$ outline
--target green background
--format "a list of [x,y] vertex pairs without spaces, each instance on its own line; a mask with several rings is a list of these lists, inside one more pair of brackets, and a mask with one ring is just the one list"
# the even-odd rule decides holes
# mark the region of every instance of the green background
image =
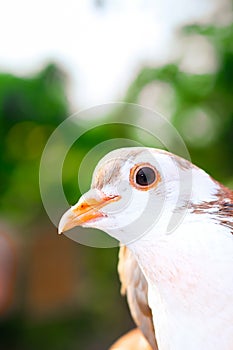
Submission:
[[[68,102],[67,95],[66,73],[55,63],[51,63],[35,75],[22,78],[8,74],[0,74],[0,119],[1,127],[0,148],[0,197],[1,219],[0,234],[8,248],[5,259],[2,263],[0,278],[0,283],[6,287],[5,294],[0,299],[0,349],[80,349],[95,350],[106,349],[116,339],[133,326],[126,302],[120,295],[120,286],[116,270],[118,248],[106,249],[96,249],[80,245],[64,237],[58,237],[55,228],[49,220],[41,202],[39,187],[39,165],[42,152],[47,140],[55,128],[73,112]],[[171,98],[165,95],[162,98],[169,111],[169,119],[179,132],[185,141],[191,156],[192,162],[203,168],[219,181],[232,188],[233,180],[233,24],[222,26],[200,26],[193,24],[181,29],[179,35],[187,38],[198,35],[206,38],[212,46],[217,59],[217,67],[215,72],[210,74],[190,74],[183,72],[178,61],[158,67],[143,67],[139,73],[131,83],[125,94],[125,102],[140,103],[140,97],[143,90],[159,83],[173,93]],[[104,127],[88,133],[79,140],[78,146],[73,146],[65,162],[63,184],[69,203],[75,203],[80,195],[76,185],[76,170],[72,165],[74,160],[81,160],[92,147],[109,138],[132,138],[132,129],[117,126],[106,133]],[[87,188],[90,180],[89,174],[85,180]],[[119,113],[119,122],[123,116]],[[137,133],[133,137],[137,142]]]

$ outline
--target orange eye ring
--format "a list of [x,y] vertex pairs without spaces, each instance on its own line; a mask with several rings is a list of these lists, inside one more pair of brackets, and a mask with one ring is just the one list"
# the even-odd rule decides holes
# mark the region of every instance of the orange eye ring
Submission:
[[141,163],[132,167],[130,171],[130,184],[137,189],[144,191],[147,191],[155,187],[161,179],[160,175],[156,168],[151,165],[152,164],[146,163]]

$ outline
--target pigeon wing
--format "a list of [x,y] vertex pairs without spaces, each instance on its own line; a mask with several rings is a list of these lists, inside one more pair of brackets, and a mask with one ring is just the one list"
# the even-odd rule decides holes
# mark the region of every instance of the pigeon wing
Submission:
[[142,332],[143,334],[154,350],[158,350],[157,344],[155,336],[155,332],[152,317],[152,313],[150,308],[148,304],[148,285],[146,280],[136,260],[130,250],[126,246],[121,246],[119,253],[119,258],[118,271],[121,283],[121,294],[126,295],[131,314],[136,324]]

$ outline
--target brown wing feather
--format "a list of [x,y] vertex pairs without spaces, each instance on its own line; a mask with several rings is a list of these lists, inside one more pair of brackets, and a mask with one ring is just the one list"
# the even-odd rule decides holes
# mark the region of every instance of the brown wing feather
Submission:
[[214,180],[219,186],[219,190],[217,194],[216,193],[217,199],[209,202],[203,202],[198,204],[192,205],[192,207],[193,213],[200,214],[204,214],[210,210],[215,219],[219,220],[219,224],[226,226],[230,229],[232,234],[233,234],[233,191]]
[[131,313],[134,320],[136,324],[140,329],[154,350],[158,350],[152,317],[152,313],[150,308],[148,304],[148,287],[147,282],[138,264],[130,250],[124,246],[121,246],[119,253],[119,259],[118,270],[121,283],[121,294],[126,295]]

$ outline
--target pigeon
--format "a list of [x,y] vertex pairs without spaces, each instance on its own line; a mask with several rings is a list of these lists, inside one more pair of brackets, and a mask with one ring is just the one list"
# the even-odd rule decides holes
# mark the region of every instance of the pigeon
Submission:
[[134,328],[136,329],[131,330],[119,338],[109,349],[110,350],[152,350],[152,348],[140,331],[139,328]]
[[153,349],[166,350],[233,350],[233,192],[214,179],[204,171],[187,160],[163,150],[144,147],[132,147],[113,150],[101,159],[94,171],[90,190],[81,197],[61,218],[58,229],[60,234],[76,226],[90,227],[100,229],[120,242],[120,257],[118,269],[122,286],[122,293],[126,294],[133,319]]

